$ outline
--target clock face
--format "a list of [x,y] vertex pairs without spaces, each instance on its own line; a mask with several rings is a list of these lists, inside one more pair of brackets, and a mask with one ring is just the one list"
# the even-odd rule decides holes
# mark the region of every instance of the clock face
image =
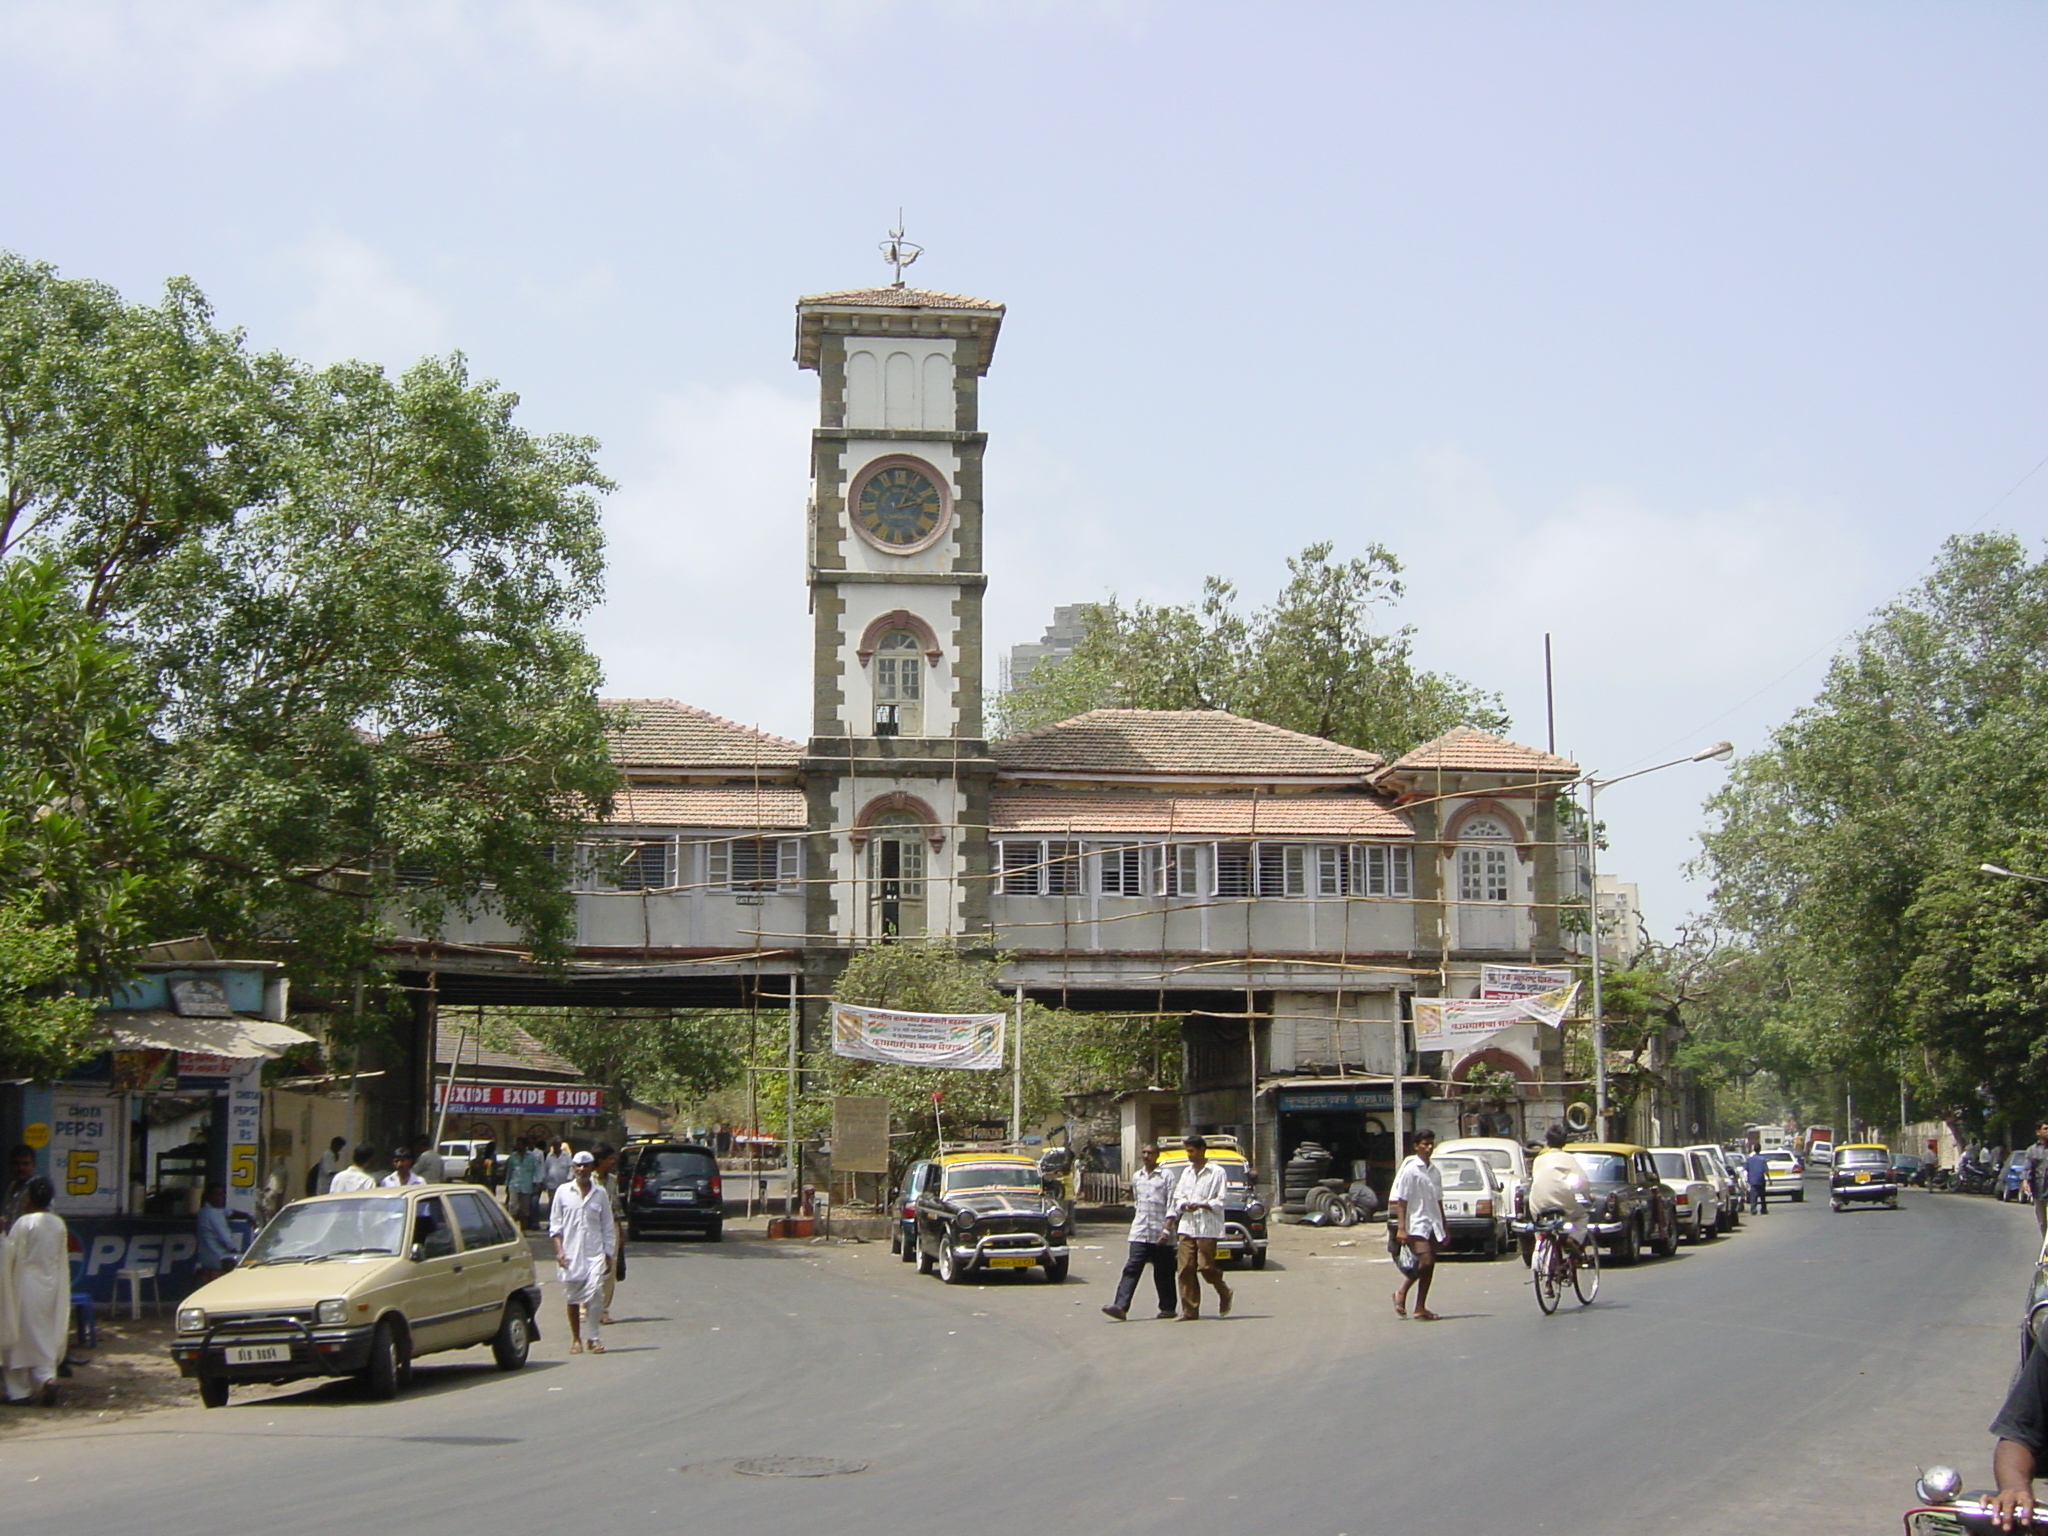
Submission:
[[886,461],[870,470],[860,484],[854,500],[854,523],[871,541],[887,551],[904,552],[925,546],[935,538],[944,526],[949,510],[947,498],[927,467],[912,462]]

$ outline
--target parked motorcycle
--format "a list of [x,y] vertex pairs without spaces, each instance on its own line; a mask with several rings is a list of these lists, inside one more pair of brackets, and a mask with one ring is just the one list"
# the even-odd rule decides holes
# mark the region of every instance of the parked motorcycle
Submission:
[[1960,1194],[1988,1194],[1994,1191],[2000,1169],[1986,1161],[1980,1161],[1966,1154],[1958,1164],[1950,1187]]

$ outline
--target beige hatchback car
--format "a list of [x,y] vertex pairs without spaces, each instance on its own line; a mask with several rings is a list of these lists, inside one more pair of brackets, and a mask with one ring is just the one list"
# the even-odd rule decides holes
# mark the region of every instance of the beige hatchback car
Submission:
[[357,1375],[372,1396],[389,1399],[406,1386],[413,1358],[427,1354],[490,1343],[500,1370],[523,1367],[537,1330],[540,1293],[526,1241],[490,1193],[471,1185],[429,1185],[316,1196],[290,1204],[267,1225],[236,1268],[188,1296],[178,1309],[172,1353],[182,1375],[197,1380],[206,1407],[224,1406],[234,1383],[274,1383],[315,1376]]

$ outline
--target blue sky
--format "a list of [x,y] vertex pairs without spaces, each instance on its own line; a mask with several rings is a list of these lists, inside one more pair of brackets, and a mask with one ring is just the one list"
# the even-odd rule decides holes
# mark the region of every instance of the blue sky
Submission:
[[[0,243],[142,297],[184,272],[261,346],[391,364],[455,347],[522,394],[529,426],[597,435],[613,478],[610,599],[590,625],[613,694],[675,696],[793,736],[807,730],[801,527],[813,381],[789,363],[796,296],[884,278],[875,247],[900,207],[927,253],[913,279],[1011,306],[986,393],[991,653],[1036,635],[1057,602],[1190,596],[1212,571],[1263,597],[1303,544],[1384,542],[1404,558],[1421,657],[1504,694],[1522,739],[1542,744],[1541,635],[1556,636],[1559,747],[1608,774],[1645,766],[1727,736],[1749,749],[1811,696],[1836,645],[1961,530],[2002,526],[2038,541],[2048,501],[2047,443],[2047,8],[2033,4],[1574,4],[822,3],[28,3],[0,0],[13,133]],[[1682,871],[1716,765],[1645,778],[1604,796],[1612,871],[1637,879],[1660,932],[1704,900]]]

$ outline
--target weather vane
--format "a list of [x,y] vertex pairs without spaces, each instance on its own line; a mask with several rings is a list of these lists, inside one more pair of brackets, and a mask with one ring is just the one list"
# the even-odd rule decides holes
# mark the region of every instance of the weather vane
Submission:
[[894,287],[902,289],[905,285],[903,270],[913,264],[922,253],[923,247],[904,239],[902,212],[900,208],[896,227],[889,232],[889,237],[879,247],[884,259],[894,270]]

